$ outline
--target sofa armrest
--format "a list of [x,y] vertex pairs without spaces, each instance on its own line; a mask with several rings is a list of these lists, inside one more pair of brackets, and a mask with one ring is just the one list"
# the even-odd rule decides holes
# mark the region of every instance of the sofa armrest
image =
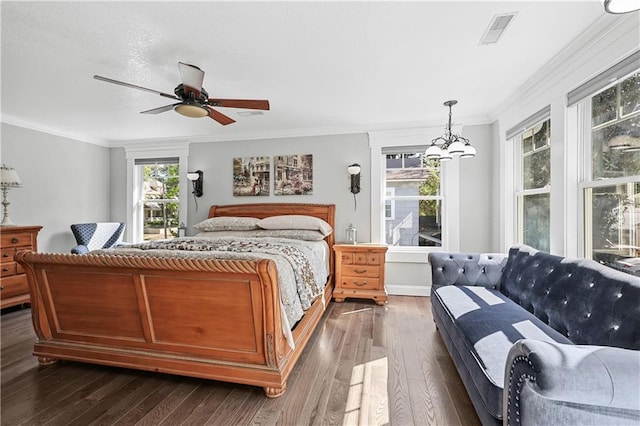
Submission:
[[481,286],[493,288],[498,288],[501,280],[502,273],[507,261],[507,255],[500,253],[451,253],[433,252],[429,254],[429,262],[431,266],[432,276],[432,289],[445,285]]
[[640,424],[640,351],[612,347],[572,345],[524,339],[515,343],[509,351],[506,364],[503,409],[503,418],[506,425],[552,424],[570,424],[591,425],[614,424],[619,425]]
[[85,245],[77,245],[71,249],[71,253],[74,254],[81,254],[88,253],[89,251],[88,247]]

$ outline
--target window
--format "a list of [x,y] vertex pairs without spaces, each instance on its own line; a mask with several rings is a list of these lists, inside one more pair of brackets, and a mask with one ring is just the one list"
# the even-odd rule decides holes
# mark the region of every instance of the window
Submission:
[[393,246],[442,246],[442,208],[443,200],[441,184],[441,169],[438,161],[425,159],[424,154],[424,149],[417,147],[413,151],[391,152],[387,151],[383,154],[385,163],[384,230],[386,244]]
[[640,275],[640,73],[636,72],[605,88],[581,103],[586,130],[586,170],[583,182],[585,255],[611,267]]
[[549,252],[550,248],[550,185],[551,181],[550,166],[550,118],[529,127],[521,134],[519,150],[520,170],[516,194],[517,204],[518,242],[531,246],[539,250]]
[[166,159],[135,160],[135,173],[141,183],[137,205],[137,216],[142,219],[142,239],[146,241],[150,240],[176,237],[179,224],[179,202],[180,185],[179,164],[177,158],[164,158]]

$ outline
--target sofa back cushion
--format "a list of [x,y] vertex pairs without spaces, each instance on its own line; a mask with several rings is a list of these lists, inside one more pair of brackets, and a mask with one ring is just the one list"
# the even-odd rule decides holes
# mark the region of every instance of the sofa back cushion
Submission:
[[589,259],[577,259],[565,258],[538,251],[526,246],[512,247],[501,281],[501,291],[508,297],[516,302],[576,344],[611,346],[640,350],[640,278],[609,268]]
[[490,253],[474,254],[431,252],[429,255],[429,263],[431,264],[432,276],[432,288],[435,289],[445,285],[450,285],[481,286],[494,289],[498,288],[501,280],[501,275],[507,261],[506,255],[502,253]]

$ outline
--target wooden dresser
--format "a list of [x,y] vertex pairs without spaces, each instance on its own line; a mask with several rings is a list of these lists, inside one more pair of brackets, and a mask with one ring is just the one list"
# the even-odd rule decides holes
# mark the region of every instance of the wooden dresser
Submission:
[[335,302],[343,302],[347,297],[372,299],[379,305],[384,305],[388,298],[385,288],[385,261],[387,246],[376,244],[343,244],[339,243],[334,245],[335,257],[335,271],[336,281],[333,295]]
[[5,226],[0,228],[0,240],[1,262],[0,269],[1,273],[0,282],[0,308],[4,308],[24,303],[30,303],[30,295],[26,276],[22,268],[18,263],[14,261],[14,254],[18,251],[26,249],[34,251],[37,251],[37,235],[42,226]]

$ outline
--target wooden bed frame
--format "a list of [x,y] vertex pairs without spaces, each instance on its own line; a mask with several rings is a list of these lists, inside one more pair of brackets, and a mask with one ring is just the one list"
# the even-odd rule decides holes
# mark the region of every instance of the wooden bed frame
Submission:
[[[15,257],[26,270],[31,296],[33,325],[38,339],[34,346],[34,355],[45,365],[61,359],[153,371],[261,386],[268,397],[278,397],[285,391],[287,379],[331,299],[333,287],[333,272],[326,283],[324,296],[317,299],[292,331],[296,349],[291,349],[282,330],[281,309],[275,262],[267,259],[254,261],[174,258],[150,258],[109,255],[82,255],[39,253],[21,251]],[[211,206],[208,217],[228,216],[263,217],[290,214],[302,214],[321,218],[335,228],[335,205],[269,203]],[[331,271],[333,271],[333,233],[325,239],[329,245]]]

